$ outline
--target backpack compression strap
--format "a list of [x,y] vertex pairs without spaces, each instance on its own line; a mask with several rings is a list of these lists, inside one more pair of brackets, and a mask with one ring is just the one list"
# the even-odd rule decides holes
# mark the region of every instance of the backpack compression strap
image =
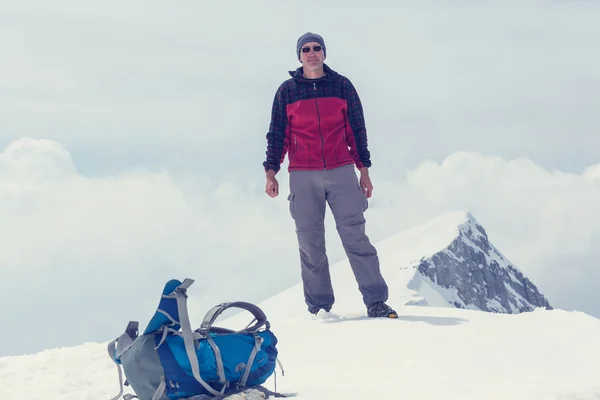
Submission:
[[[187,289],[194,283],[193,279],[186,278],[171,294],[165,297],[175,297],[177,301],[178,312],[180,321],[182,335],[186,352],[188,357],[194,378],[208,391],[215,396],[222,396],[223,393],[217,391],[204,381],[200,375],[199,364],[195,350],[194,340],[194,334],[191,328],[187,307]],[[223,391],[227,388],[224,385]]]
[[[217,365],[217,372],[220,378],[221,383],[226,383],[224,370],[219,348],[209,334],[210,332],[225,333],[251,333],[256,341],[245,367],[245,371],[240,381],[236,386],[241,387],[245,386],[251,370],[254,361],[257,354],[260,350],[263,340],[258,334],[258,329],[264,325],[269,329],[270,325],[263,311],[257,306],[253,304],[241,301],[221,303],[215,306],[207,312],[198,331],[201,337],[205,338],[215,353],[215,357]],[[229,308],[240,308],[250,312],[255,318],[249,325],[256,320],[255,324],[237,332],[226,328],[212,327],[219,315]]]

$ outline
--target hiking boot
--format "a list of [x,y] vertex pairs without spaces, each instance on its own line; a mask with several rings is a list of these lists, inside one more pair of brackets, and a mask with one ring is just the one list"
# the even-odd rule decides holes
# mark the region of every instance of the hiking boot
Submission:
[[319,307],[312,309],[309,310],[310,313],[314,315],[316,315],[323,312],[330,312],[330,311],[332,307],[330,306],[328,307]]
[[333,314],[329,311],[325,309],[319,309],[319,311],[318,312],[314,314],[316,319],[329,319],[333,317]]
[[377,317],[386,318],[397,318],[398,316],[397,312],[394,310],[384,302],[376,302],[371,304],[367,307],[368,313],[368,317],[379,318]]

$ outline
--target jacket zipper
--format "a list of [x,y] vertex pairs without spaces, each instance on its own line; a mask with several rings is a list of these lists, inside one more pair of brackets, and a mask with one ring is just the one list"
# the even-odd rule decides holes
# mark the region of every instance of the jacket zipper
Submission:
[[[322,146],[323,168],[325,171],[326,169],[326,164],[324,152],[324,140],[321,129],[320,122],[320,116],[318,104],[318,98],[315,98],[316,105],[318,117],[318,122],[319,130],[321,138]],[[316,92],[316,82],[313,82],[313,87]]]
[[292,157],[296,155],[295,154],[297,151],[297,142],[296,135],[292,136],[294,137],[294,151],[292,155]]

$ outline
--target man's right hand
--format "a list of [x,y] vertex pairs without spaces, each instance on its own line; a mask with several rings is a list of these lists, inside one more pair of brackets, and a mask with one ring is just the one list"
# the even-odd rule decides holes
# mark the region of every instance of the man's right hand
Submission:
[[266,174],[266,187],[265,192],[272,198],[278,196],[279,192],[279,185],[277,180],[275,177],[275,173],[273,170],[269,170]]

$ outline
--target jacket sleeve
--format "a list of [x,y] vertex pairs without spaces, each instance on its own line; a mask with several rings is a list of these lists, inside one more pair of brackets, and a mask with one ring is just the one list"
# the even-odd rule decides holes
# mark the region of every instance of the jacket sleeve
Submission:
[[265,172],[271,169],[276,173],[280,170],[280,166],[287,152],[288,147],[286,137],[287,122],[285,86],[282,84],[278,89],[273,100],[269,130],[266,136],[267,144],[266,159],[263,163]]
[[368,149],[367,133],[365,123],[362,104],[358,94],[354,86],[349,79],[345,78],[344,82],[345,95],[347,103],[347,115],[350,131],[347,139],[349,147],[357,168],[367,167],[371,167],[370,153]]

